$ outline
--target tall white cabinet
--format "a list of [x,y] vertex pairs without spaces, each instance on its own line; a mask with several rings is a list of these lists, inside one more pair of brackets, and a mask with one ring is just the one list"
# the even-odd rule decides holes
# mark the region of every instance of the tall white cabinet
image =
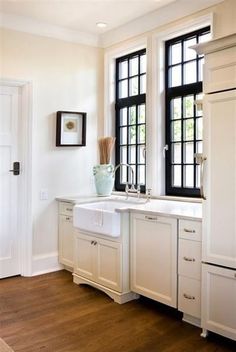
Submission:
[[203,202],[203,221],[202,254],[203,258],[202,277],[202,328],[215,332],[236,340],[236,34],[230,36],[199,45],[196,49],[198,53],[205,55],[204,76],[204,143],[203,152],[206,159],[204,167],[204,191],[206,198]]

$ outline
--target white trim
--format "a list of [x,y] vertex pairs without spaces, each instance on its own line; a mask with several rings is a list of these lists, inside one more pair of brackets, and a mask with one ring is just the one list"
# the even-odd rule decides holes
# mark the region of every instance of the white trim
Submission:
[[[152,102],[156,103],[151,104],[152,128],[151,142],[152,148],[152,162],[151,166],[152,174],[152,183],[150,186],[153,191],[153,195],[158,196],[165,195],[165,160],[163,156],[163,149],[165,145],[165,89],[164,53],[165,45],[165,41],[207,26],[211,26],[211,35],[213,35],[213,21],[214,23],[213,13],[209,13],[208,15],[202,16],[185,22],[184,24],[171,27],[171,28],[161,32],[155,32],[152,37]],[[156,131],[163,131],[159,134],[157,139]]]
[[61,270],[65,269],[63,265],[59,264],[58,257],[58,253],[56,252],[51,252],[53,253],[49,253],[41,255],[36,255],[33,257],[32,268],[32,276],[35,276],[52,272]]
[[73,30],[59,26],[53,25],[40,21],[35,20],[31,18],[12,14],[2,13],[0,11],[0,27],[18,31],[32,34],[71,42],[98,47],[99,45],[99,36],[97,35]]
[[32,258],[32,83],[28,81],[19,81],[8,79],[0,79],[0,85],[6,86],[17,87],[21,87],[21,112],[22,120],[20,141],[21,139],[20,151],[20,155],[22,167],[22,172],[19,181],[19,233],[20,241],[21,275],[24,276],[31,276]]
[[153,31],[162,26],[175,21],[182,19],[182,18],[193,14],[217,4],[222,2],[225,0],[200,0],[194,1],[178,0],[168,5],[158,9],[146,15],[136,19],[122,26],[110,31],[103,33],[100,37],[101,45],[105,48],[149,31]]

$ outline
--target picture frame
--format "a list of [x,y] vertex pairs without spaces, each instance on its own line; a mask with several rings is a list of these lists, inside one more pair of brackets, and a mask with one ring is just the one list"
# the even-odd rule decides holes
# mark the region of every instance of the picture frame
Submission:
[[84,112],[59,111],[58,111],[57,110],[56,131],[56,147],[65,147],[86,146],[86,113]]

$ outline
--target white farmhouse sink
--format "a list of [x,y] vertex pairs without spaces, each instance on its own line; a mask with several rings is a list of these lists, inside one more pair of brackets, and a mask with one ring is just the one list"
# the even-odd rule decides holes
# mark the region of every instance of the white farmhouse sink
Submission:
[[102,201],[79,205],[74,205],[73,222],[73,226],[79,229],[90,232],[102,234],[107,236],[116,237],[120,237],[120,213],[115,210],[123,208],[128,208],[131,202],[123,201],[107,200],[109,201]]

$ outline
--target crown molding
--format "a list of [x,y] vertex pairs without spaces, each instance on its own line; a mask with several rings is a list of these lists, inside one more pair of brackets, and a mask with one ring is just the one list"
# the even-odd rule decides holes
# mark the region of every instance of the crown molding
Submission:
[[98,35],[72,30],[59,26],[52,25],[44,22],[35,20],[28,17],[14,15],[0,12],[0,27],[13,30],[32,34],[62,40],[75,43],[97,47],[99,47],[100,40]]
[[106,32],[100,35],[100,42],[102,47],[106,48],[113,45],[118,43],[149,31],[153,31],[159,27],[193,14],[197,12],[210,7],[219,3],[223,2],[225,0],[200,0],[196,1],[186,0],[179,0],[148,14],[126,24],[113,30]]

